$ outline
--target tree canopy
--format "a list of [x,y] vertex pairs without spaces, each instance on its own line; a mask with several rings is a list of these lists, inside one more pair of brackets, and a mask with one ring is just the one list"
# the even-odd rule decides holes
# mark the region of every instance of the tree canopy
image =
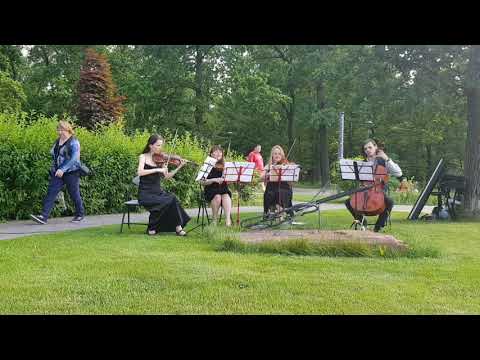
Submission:
[[400,163],[406,177],[425,182],[438,160],[445,158],[449,172],[468,175],[472,211],[479,209],[480,192],[478,163],[479,123],[479,91],[478,48],[474,46],[435,45],[189,45],[7,45],[0,48],[0,110],[34,112],[49,115],[68,113],[80,122],[76,108],[79,100],[77,91],[87,48],[92,48],[110,64],[112,85],[116,86],[116,96],[125,96],[123,117],[126,131],[133,132],[138,129],[178,128],[180,132],[190,131],[214,143],[228,144],[239,153],[247,154],[256,143],[261,144],[266,158],[272,145],[279,144],[287,149],[296,141],[290,157],[302,165],[305,178],[327,184],[334,169],[338,144],[338,117],[340,112],[345,112],[345,156],[356,156],[362,140],[370,136],[384,140],[389,155]]

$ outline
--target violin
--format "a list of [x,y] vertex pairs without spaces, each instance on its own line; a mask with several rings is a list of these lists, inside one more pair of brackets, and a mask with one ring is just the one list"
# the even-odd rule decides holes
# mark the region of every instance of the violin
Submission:
[[[369,216],[379,215],[384,212],[386,208],[385,199],[385,194],[384,189],[388,182],[389,178],[385,164],[382,158],[377,157],[375,162],[374,173],[374,181],[362,181],[360,186],[373,185],[373,187],[366,191],[355,193],[350,199],[350,204],[355,212]],[[385,147],[382,142],[378,147],[377,154],[379,150],[384,151]]]
[[[169,154],[161,152],[162,153],[155,153],[152,155],[152,159],[154,163],[158,166],[163,166],[167,165],[179,166],[182,161],[183,161],[187,163],[193,163],[192,161],[184,159],[177,155],[171,154]],[[168,160],[168,164],[167,163]]]
[[[274,164],[272,162],[272,165],[288,165],[293,163],[286,158],[285,158]],[[265,178],[264,183],[266,183],[270,181],[270,175],[272,171],[273,170],[269,167],[268,167]]]

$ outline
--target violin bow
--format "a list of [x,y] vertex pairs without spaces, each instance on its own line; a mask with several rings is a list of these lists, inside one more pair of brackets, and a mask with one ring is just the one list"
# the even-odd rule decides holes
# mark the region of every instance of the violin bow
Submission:
[[295,137],[294,141],[291,146],[286,156],[286,160],[288,160],[290,153],[292,150],[295,144],[297,139]]
[[170,160],[171,154],[174,150],[176,146],[176,141],[177,139],[178,127],[175,132],[174,138],[173,140],[172,151],[170,151],[168,156],[166,164],[167,164],[168,167],[168,165]]

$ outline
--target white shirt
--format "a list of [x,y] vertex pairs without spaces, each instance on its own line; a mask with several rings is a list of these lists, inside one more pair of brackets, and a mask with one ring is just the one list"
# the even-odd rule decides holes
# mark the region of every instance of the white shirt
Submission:
[[401,169],[398,164],[396,164],[393,160],[389,159],[386,163],[387,173],[396,177],[399,177],[403,174]]
[[402,175],[403,174],[401,169],[398,164],[396,164],[390,157],[388,161],[386,161],[386,166],[387,174],[390,175],[397,177],[401,177]]

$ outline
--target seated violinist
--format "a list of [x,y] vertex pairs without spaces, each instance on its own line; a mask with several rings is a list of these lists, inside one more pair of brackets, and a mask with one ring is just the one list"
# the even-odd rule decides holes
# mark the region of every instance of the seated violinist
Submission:
[[218,213],[221,206],[225,213],[225,226],[231,226],[231,213],[232,203],[231,199],[232,195],[223,177],[224,155],[223,149],[218,145],[214,145],[208,155],[218,160],[216,164],[209,174],[206,180],[201,181],[201,184],[204,185],[204,197],[211,205],[214,223],[218,218]]
[[175,231],[178,236],[185,236],[186,232],[183,229],[190,219],[190,218],[181,206],[175,195],[165,192],[160,186],[160,181],[162,177],[166,179],[172,178],[184,165],[186,161],[181,159],[177,168],[169,173],[168,166],[169,158],[162,153],[162,148],[164,141],[160,135],[155,134],[150,136],[142,154],[139,156],[138,175],[140,178],[138,200],[140,205],[144,206],[150,213],[148,228],[147,229],[148,235],[154,235],[160,232],[168,232]]
[[[402,177],[402,171],[396,163],[386,155],[382,148],[378,146],[375,140],[371,139],[367,139],[362,147],[361,151],[365,161],[372,161],[375,165],[374,169],[377,164],[385,167],[387,174],[397,177]],[[385,209],[379,216],[375,224],[374,229],[375,232],[379,232],[386,224],[389,215],[393,208],[394,204],[393,200],[384,194],[385,205]],[[361,221],[363,215],[354,211],[349,198],[345,203],[345,205],[356,221]]]
[[275,145],[271,150],[270,158],[261,175],[261,179],[267,183],[264,195],[264,213],[265,217],[269,212],[277,212],[292,206],[292,199],[293,195],[292,186],[290,182],[283,181],[277,182],[270,181],[270,176],[273,172],[272,165],[287,165],[289,163],[281,146]]

